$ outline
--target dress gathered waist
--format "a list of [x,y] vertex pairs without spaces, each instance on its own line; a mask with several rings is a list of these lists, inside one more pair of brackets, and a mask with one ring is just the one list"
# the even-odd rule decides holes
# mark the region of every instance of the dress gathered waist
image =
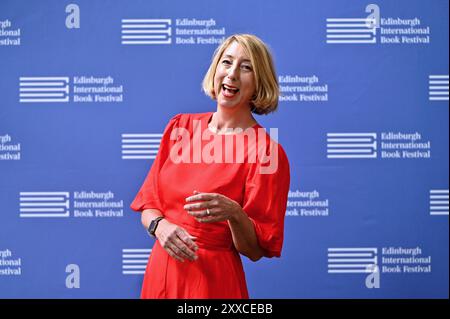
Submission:
[[175,221],[173,221],[169,218],[167,218],[168,221],[178,225],[185,229],[190,235],[196,237],[195,243],[196,243],[200,249],[214,250],[231,251],[235,250],[231,235],[232,234],[225,234],[222,232],[206,231],[198,227],[195,227],[189,224],[180,224]]

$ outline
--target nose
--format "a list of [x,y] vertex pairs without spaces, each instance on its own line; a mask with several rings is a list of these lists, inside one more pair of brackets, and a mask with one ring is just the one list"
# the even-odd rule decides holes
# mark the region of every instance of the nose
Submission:
[[232,81],[234,81],[238,78],[239,74],[238,75],[239,69],[239,68],[237,64],[233,64],[228,70],[227,78]]

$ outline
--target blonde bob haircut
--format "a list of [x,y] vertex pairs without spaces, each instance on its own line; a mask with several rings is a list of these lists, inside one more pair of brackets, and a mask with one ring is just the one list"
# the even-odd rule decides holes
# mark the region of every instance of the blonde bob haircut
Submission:
[[264,42],[254,35],[248,34],[236,34],[227,38],[215,51],[211,63],[202,83],[202,87],[204,92],[213,99],[216,99],[214,87],[214,78],[217,66],[224,52],[231,43],[236,42],[241,45],[250,58],[255,78],[256,90],[251,102],[251,111],[256,114],[269,114],[277,109],[279,96],[279,87],[271,54],[267,46]]

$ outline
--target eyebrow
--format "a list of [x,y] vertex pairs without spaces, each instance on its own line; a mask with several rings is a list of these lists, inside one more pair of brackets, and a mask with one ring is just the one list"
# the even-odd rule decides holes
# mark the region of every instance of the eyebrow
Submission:
[[[227,54],[222,57],[226,57],[234,59],[234,56]],[[241,61],[246,62],[251,62],[251,60],[249,59],[244,59]]]

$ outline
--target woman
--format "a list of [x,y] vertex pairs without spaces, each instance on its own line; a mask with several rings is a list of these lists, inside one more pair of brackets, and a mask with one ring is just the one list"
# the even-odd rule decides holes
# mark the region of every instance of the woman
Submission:
[[[262,257],[279,257],[282,249],[284,221],[290,177],[288,160],[281,146],[273,141],[252,116],[252,112],[258,114],[267,114],[277,109],[279,90],[271,56],[265,44],[254,35],[243,34],[230,36],[218,47],[203,82],[204,92],[217,101],[217,111],[199,114],[179,114],[171,119],[164,132],[158,154],[146,179],[131,206],[133,210],[142,212],[142,224],[156,239],[144,277],[141,298],[249,298],[240,253],[255,262]],[[275,169],[265,170],[268,157],[275,161]],[[244,157],[230,161],[230,156],[233,152]],[[264,135],[252,133],[262,131]]]

